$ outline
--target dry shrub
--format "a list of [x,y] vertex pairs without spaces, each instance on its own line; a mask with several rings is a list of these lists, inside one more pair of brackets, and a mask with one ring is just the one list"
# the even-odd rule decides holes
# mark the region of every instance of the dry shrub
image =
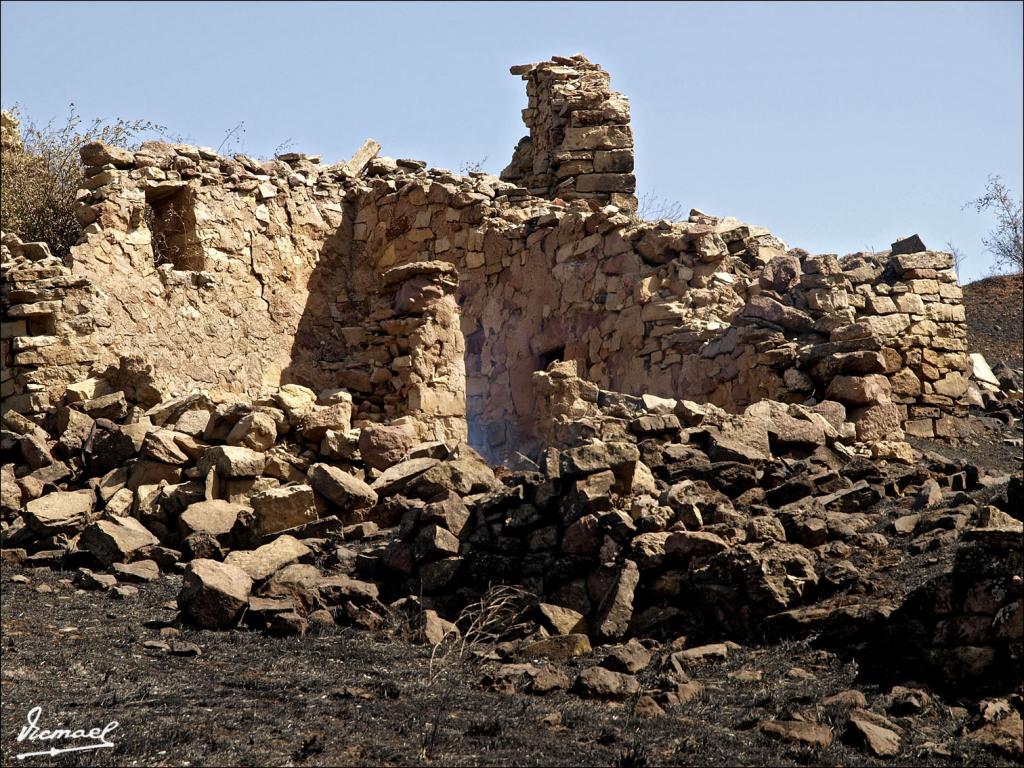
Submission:
[[995,274],[1018,274],[1024,271],[1024,214],[1020,197],[1013,194],[998,175],[990,175],[986,183],[985,194],[967,203],[964,207],[973,207],[978,212],[989,212],[995,214],[996,222],[994,228],[982,239],[982,243],[993,257],[992,269]]
[[76,197],[82,185],[84,169],[79,156],[79,147],[94,141],[125,148],[136,148],[140,136],[167,137],[167,129],[150,121],[117,119],[113,121],[98,119],[85,124],[72,103],[63,121],[52,120],[41,126],[30,119],[22,119],[17,106],[4,115],[0,181],[0,229],[16,234],[26,241],[46,241],[55,255],[65,257],[80,237],[82,229],[75,216]]
[[642,221],[651,221],[668,220],[674,222],[687,220],[690,212],[679,202],[660,196],[653,192],[647,192],[639,196],[636,217]]
[[439,746],[440,730],[460,678],[501,641],[522,636],[535,629],[535,623],[526,618],[538,601],[536,595],[514,585],[491,586],[480,599],[464,608],[455,622],[455,626],[433,647],[430,660],[429,683],[441,690],[435,710],[423,735],[420,755],[426,760],[433,759]]
[[497,585],[492,587],[478,600],[465,607],[454,623],[455,628],[449,631],[432,650],[430,666],[431,681],[435,680],[451,667],[464,664],[471,659],[474,652],[485,651],[503,640],[527,633],[534,625],[526,616],[537,602],[536,596],[524,589],[513,585]]

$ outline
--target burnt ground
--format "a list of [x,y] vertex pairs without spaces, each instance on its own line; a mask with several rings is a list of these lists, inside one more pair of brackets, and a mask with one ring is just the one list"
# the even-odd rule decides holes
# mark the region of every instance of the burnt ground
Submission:
[[[2,573],[2,764],[47,764],[38,759],[16,760],[23,747],[14,740],[30,708],[42,706],[44,724],[92,728],[117,719],[113,750],[59,756],[56,765],[652,765],[675,764],[726,765],[1007,765],[1011,761],[958,737],[977,709],[973,702],[937,699],[919,716],[892,719],[906,728],[901,756],[883,762],[843,739],[845,710],[821,703],[829,695],[856,686],[872,705],[883,699],[894,681],[877,684],[865,678],[857,662],[795,641],[737,651],[725,660],[692,667],[690,677],[704,686],[697,700],[666,709],[666,716],[647,720],[634,715],[632,703],[595,703],[561,690],[545,696],[491,691],[484,683],[486,666],[455,666],[440,682],[430,683],[429,647],[405,641],[398,626],[372,632],[338,627],[300,638],[273,638],[254,631],[198,632],[182,626],[178,638],[199,646],[201,656],[177,656],[146,650],[144,641],[161,639],[160,629],[175,622],[174,598],[181,578],[173,575],[140,587],[138,596],[117,602],[106,593],[76,591],[65,572],[4,566]],[[832,724],[837,738],[826,750],[774,740],[756,729],[760,719],[795,717]],[[554,662],[572,678],[577,666],[571,662]],[[542,721],[553,714],[561,721],[555,727]],[[29,584],[11,582],[18,574],[29,577]]]
[[956,441],[945,441],[907,437],[907,441],[920,450],[932,451],[954,461],[963,460],[994,474],[1010,473],[1020,468],[1023,452],[1020,442],[1024,436],[1024,424],[1016,420],[1010,428],[1001,421],[990,416],[980,415],[980,411],[971,414],[967,422],[971,427]]
[[[200,631],[178,622],[174,601],[182,578],[174,573],[138,587],[138,595],[117,601],[110,593],[80,590],[71,582],[74,572],[5,564],[0,569],[0,762],[4,765],[651,765],[1013,765],[1013,758],[964,737],[978,726],[978,699],[929,691],[932,701],[919,715],[887,717],[905,729],[898,757],[879,760],[846,734],[847,710],[822,700],[843,690],[862,691],[870,709],[884,712],[892,686],[917,684],[875,670],[869,661],[815,647],[812,641],[786,641],[735,649],[726,660],[697,663],[686,671],[703,689],[693,701],[668,707],[662,717],[644,718],[633,712],[637,697],[618,703],[589,701],[563,689],[544,695],[497,688],[488,677],[499,665],[486,661],[448,667],[441,679],[431,683],[429,646],[408,640],[410,633],[397,620],[375,631],[333,626],[299,637],[275,638],[254,630]],[[15,741],[30,708],[41,706],[43,726],[92,728],[117,719],[113,750],[18,760],[17,754],[34,748]],[[917,440],[918,447],[971,461],[997,475],[1020,467],[1020,448],[1002,441],[1021,437],[1019,423],[1008,431],[994,419],[975,417],[971,435],[957,445]],[[908,556],[906,540],[891,538],[894,549],[876,562],[875,597],[899,601],[903,595],[948,568],[953,549]],[[824,749],[778,740],[758,730],[760,720],[802,719],[833,726],[834,741]],[[160,639],[195,644],[199,656],[175,655],[143,645]],[[668,651],[663,647],[652,666],[638,675],[642,685],[656,689]],[[570,683],[584,664],[579,661],[552,661]],[[900,510],[891,499],[886,504],[878,531]]]
[[982,353],[991,366],[1003,360],[1014,369],[1024,366],[1024,276],[1019,274],[994,276],[979,280],[963,287],[967,324],[969,350]]

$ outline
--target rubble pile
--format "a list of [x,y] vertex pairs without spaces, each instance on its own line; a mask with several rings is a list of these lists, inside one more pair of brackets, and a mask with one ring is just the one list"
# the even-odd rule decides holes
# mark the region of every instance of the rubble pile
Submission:
[[[5,565],[73,570],[74,586],[130,601],[148,582],[179,582],[177,624],[298,636],[342,624],[377,631],[401,622],[441,662],[453,647],[488,662],[487,687],[541,694],[568,688],[585,698],[633,700],[634,711],[655,718],[702,695],[692,669],[794,640],[855,658],[886,681],[906,676],[965,695],[1008,696],[1020,684],[1024,633],[1020,459],[991,470],[957,453],[983,438],[992,452],[1020,450],[1021,373],[968,352],[962,296],[949,254],[928,250],[917,236],[898,239],[888,251],[837,257],[791,249],[764,229],[693,210],[685,222],[638,220],[628,102],[600,68],[578,55],[512,69],[528,82],[528,129],[503,177],[426,168],[422,161],[389,159],[370,140],[346,163],[329,166],[294,152],[266,162],[154,141],[134,152],[94,143],[82,148],[87,180],[78,202],[85,235],[66,262],[10,233],[2,236],[3,367],[0,448],[0,554]],[[903,733],[896,711],[927,709],[922,689],[895,687],[881,714],[853,690],[825,704],[848,713],[845,737],[879,758],[898,754]],[[759,734],[821,749],[833,742],[833,726],[793,716],[757,721]],[[1004,703],[978,732],[1002,741],[1015,721]],[[476,647],[480,621],[492,622],[487,647]]]
[[[533,597],[538,625],[523,641],[559,652],[630,640],[746,643],[814,635],[842,648],[865,648],[890,632],[916,640],[898,647],[949,678],[951,665],[977,683],[998,686],[1006,669],[1020,662],[1022,584],[1013,571],[1020,558],[1020,478],[999,477],[898,442],[881,443],[886,460],[871,459],[841,404],[827,400],[812,406],[762,401],[735,415],[709,404],[606,392],[578,377],[573,363],[556,363],[534,377],[550,444],[534,463],[523,457],[519,468],[494,470],[466,443],[421,440],[410,418],[353,426],[350,394],[288,385],[257,399],[218,402],[200,392],[145,408],[98,379],[70,387],[67,403],[37,422],[8,410],[3,430],[3,551],[6,562],[77,567],[82,588],[120,589],[176,570],[185,576],[179,599],[183,619],[210,629],[244,624],[276,633],[303,633],[312,621],[378,628],[393,610],[413,610],[419,625],[451,628],[463,609],[498,583],[514,583]],[[955,551],[957,560],[914,593],[884,572],[915,569],[923,559]],[[610,682],[587,677],[580,686],[602,691]]]

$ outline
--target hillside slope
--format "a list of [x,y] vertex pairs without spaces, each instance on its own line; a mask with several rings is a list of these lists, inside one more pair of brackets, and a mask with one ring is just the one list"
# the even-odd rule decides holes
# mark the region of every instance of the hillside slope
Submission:
[[988,277],[964,286],[964,301],[968,331],[969,352],[981,352],[992,366],[1003,360],[1013,367],[1018,368],[1024,365],[1024,354],[1021,349],[1024,344],[1024,276],[1018,274]]

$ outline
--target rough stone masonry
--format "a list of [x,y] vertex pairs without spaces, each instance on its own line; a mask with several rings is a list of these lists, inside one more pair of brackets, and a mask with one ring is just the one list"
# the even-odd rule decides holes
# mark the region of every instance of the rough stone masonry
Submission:
[[[434,645],[432,661],[471,636],[472,611],[496,594],[517,604],[513,635],[485,655],[541,693],[571,686],[559,660],[581,665],[572,688],[582,697],[634,700],[652,715],[702,695],[693,670],[758,643],[815,638],[814,652],[840,653],[890,681],[929,680],[963,695],[1010,696],[1020,688],[1024,618],[1021,543],[1024,478],[930,450],[963,448],[902,438],[952,435],[962,426],[985,440],[1000,441],[1022,418],[1019,378],[982,397],[967,356],[963,306],[949,254],[928,252],[917,237],[898,239],[890,251],[837,257],[791,249],[764,229],[693,210],[686,221],[644,221],[636,216],[628,104],[598,67],[577,56],[512,69],[528,81],[528,129],[502,179],[380,157],[370,140],[344,165],[292,153],[265,163],[191,147],[149,142],[134,152],[92,143],[81,150],[87,172],[77,211],[86,233],[65,262],[45,245],[3,235],[3,410],[0,428],[0,563],[26,569],[8,581],[27,588],[41,565],[75,575],[55,583],[132,600],[151,582],[177,581],[177,624],[297,635],[338,624],[378,630],[393,619]],[[800,711],[758,723],[760,732],[826,747],[840,726],[827,702],[801,697]],[[879,757],[932,754],[900,739],[904,726],[859,708],[843,735]],[[915,724],[952,734],[952,706],[925,711],[924,692],[895,686],[892,697],[924,714]],[[982,725],[969,738],[996,738],[1020,732],[1020,714]],[[162,633],[143,652],[195,655],[202,648]],[[957,417],[972,401],[999,418]],[[984,710],[1010,712],[1003,700],[979,702]]]
[[[579,55],[511,69],[528,83],[527,129],[502,177],[425,168],[424,162],[377,157],[378,145],[370,140],[348,163],[326,166],[316,157],[291,153],[263,163],[241,155],[229,159],[204,148],[148,142],[135,152],[93,143],[81,151],[88,173],[77,213],[86,232],[66,263],[49,256],[47,246],[5,235],[3,246],[3,409],[36,415],[67,400],[130,386],[139,403],[150,404],[195,390],[250,398],[287,383],[351,392],[355,425],[408,418],[420,438],[461,438],[492,459],[536,451],[538,432],[532,375],[556,360],[574,361],[581,375],[603,389],[712,403],[735,413],[765,398],[794,404],[827,399],[844,403],[860,441],[898,440],[903,430],[916,435],[952,435],[958,410],[973,398],[961,295],[950,254],[928,251],[917,237],[897,241],[891,251],[836,257],[791,249],[764,229],[693,210],[686,221],[644,221],[637,218],[628,99],[610,89],[608,73]],[[90,394],[67,388],[83,381],[96,381]]]

